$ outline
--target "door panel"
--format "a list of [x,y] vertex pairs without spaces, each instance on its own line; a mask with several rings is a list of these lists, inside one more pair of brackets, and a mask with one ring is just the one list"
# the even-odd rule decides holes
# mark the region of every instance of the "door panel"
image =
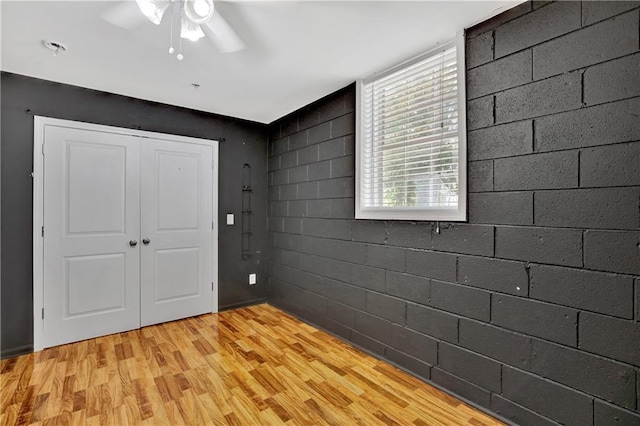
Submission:
[[52,346],[140,327],[139,280],[139,246],[130,246],[129,241],[139,239],[140,227],[139,193],[140,189],[139,163],[140,159],[139,140],[135,137],[59,127],[47,126],[45,130],[44,183],[44,314],[44,347]]
[[198,145],[155,139],[144,139],[141,143],[141,206],[142,222],[141,239],[150,241],[141,247],[141,322],[143,326],[177,319],[212,311],[212,291],[211,287],[213,258],[212,223],[212,172],[213,150],[211,146]]

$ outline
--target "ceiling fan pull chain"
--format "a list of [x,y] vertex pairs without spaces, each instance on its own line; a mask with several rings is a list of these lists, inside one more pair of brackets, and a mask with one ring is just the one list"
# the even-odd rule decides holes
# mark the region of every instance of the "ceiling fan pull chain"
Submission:
[[[182,41],[182,37],[179,37],[179,52],[177,56],[178,61],[182,61],[184,57],[182,54],[182,48],[181,50]],[[181,10],[180,16],[181,24],[182,26],[182,21],[184,18],[184,12],[183,10],[184,8],[181,0],[180,5],[180,12]]]
[[172,54],[174,53],[173,42],[173,27],[174,23],[173,8],[174,10],[173,0],[172,0],[170,6],[171,11],[170,12],[170,42],[169,53]]

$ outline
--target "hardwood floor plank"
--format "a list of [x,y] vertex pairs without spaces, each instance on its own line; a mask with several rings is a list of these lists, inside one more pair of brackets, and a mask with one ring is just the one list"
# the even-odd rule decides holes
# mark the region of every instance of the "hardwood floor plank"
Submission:
[[0,425],[51,425],[279,425],[456,425],[495,426],[501,423],[418,379],[268,305],[259,305],[216,314],[205,315],[48,349],[37,353],[0,361]]

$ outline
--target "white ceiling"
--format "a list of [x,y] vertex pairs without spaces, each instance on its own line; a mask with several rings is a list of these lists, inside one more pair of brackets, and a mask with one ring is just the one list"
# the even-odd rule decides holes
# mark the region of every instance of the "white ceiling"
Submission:
[[[128,96],[266,123],[271,122],[360,78],[364,78],[453,38],[457,30],[470,26],[523,1],[379,1],[371,2],[349,1],[216,1],[216,9],[243,38],[248,48],[238,53],[222,53],[206,38],[197,42],[183,41],[184,61],[179,61],[168,53],[170,34],[169,19],[165,18],[159,27],[147,21],[130,31],[111,25],[100,16],[116,2],[78,1],[6,1],[1,2],[1,70]],[[41,45],[43,40],[52,40],[66,44],[68,51],[55,57]],[[191,83],[201,84],[197,90]]]

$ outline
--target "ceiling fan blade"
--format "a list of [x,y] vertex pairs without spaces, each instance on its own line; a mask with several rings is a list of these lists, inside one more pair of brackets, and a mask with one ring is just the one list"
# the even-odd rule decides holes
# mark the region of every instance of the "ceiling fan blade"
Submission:
[[221,52],[228,53],[233,53],[245,49],[246,47],[245,43],[222,16],[217,10],[211,19],[205,23],[201,25],[204,32],[208,36]]
[[132,29],[146,22],[147,18],[142,14],[136,2],[134,1],[125,1],[107,9],[100,15],[104,20],[116,26],[126,29]]

